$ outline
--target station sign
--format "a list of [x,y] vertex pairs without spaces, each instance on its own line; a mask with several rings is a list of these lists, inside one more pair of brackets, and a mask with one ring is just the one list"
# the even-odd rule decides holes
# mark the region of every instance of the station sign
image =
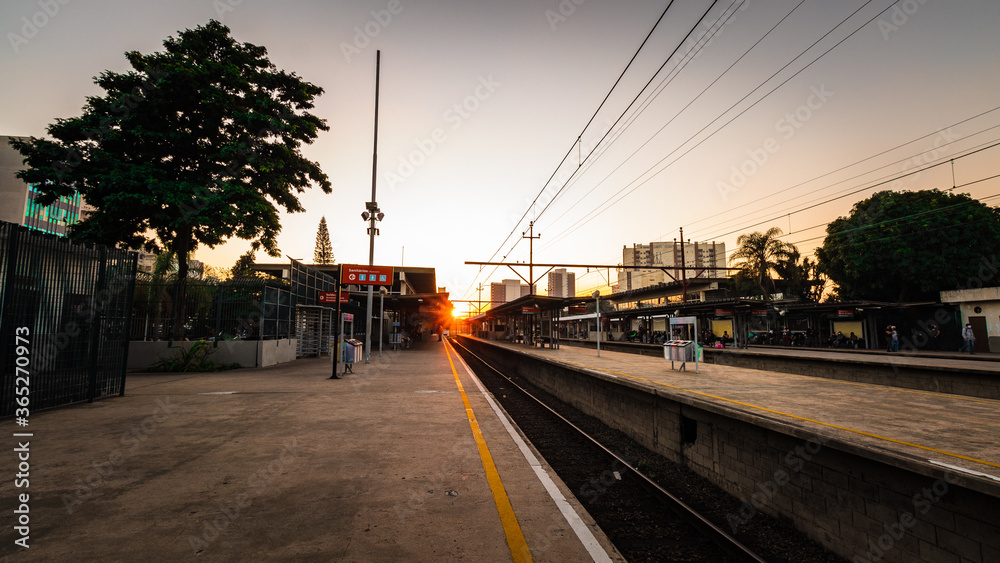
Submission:
[[765,309],[752,309],[751,312],[752,316],[768,316],[767,310]]
[[542,309],[538,306],[522,306],[522,314],[540,314]]
[[393,268],[390,266],[374,266],[352,265],[345,264],[341,266],[343,279],[341,283],[347,285],[368,285],[391,286],[393,282]]
[[578,305],[576,306],[570,306],[567,311],[571,314],[587,313],[587,305]]
[[[327,292],[319,291],[318,294],[318,302],[323,303],[337,303],[337,292]],[[348,303],[349,299],[349,293],[343,291],[340,296],[340,303],[343,304]]]
[[853,310],[837,310],[837,316],[840,317],[854,317],[855,315],[855,311]]
[[715,311],[715,315],[718,316],[733,316],[734,314],[734,310],[732,309],[716,308]]

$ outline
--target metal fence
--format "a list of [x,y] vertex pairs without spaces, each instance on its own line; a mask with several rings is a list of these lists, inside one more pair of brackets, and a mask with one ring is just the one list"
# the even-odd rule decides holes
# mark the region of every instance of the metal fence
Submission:
[[[295,329],[295,310],[290,290],[277,281],[252,278],[220,281],[188,280],[185,295],[184,339],[205,339],[238,340],[267,340],[293,338]],[[179,298],[176,281],[168,281],[141,274],[135,285],[135,302],[130,331],[131,340],[172,340],[178,336],[173,334],[175,306]]]
[[32,411],[124,392],[128,344],[128,319],[130,314],[137,261],[137,253],[99,246],[78,244],[64,238],[31,230],[14,224],[0,222],[0,365],[2,369],[2,388],[0,392],[0,416],[21,416]]

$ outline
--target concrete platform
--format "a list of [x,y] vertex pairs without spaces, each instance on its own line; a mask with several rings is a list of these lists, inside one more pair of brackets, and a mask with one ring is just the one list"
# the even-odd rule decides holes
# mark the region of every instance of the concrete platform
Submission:
[[[291,364],[213,374],[128,375],[126,396],[32,414],[27,429],[8,424],[8,432],[31,431],[32,438],[8,438],[3,473],[13,477],[19,464],[12,450],[20,442],[30,441],[30,487],[16,490],[8,484],[2,496],[7,525],[0,551],[1,561],[150,560],[438,561],[443,560],[496,561],[525,560],[524,546],[535,561],[623,560],[546,465],[515,440],[458,359],[445,343],[426,342],[404,351],[388,352],[340,380],[330,380],[330,359],[299,360]],[[30,549],[18,548],[10,531],[16,493],[30,493]],[[513,513],[502,508],[504,494]]]
[[[575,369],[654,388],[661,392],[704,405],[712,405],[764,426],[775,423],[858,446],[869,456],[892,457],[894,464],[913,470],[922,465],[959,468],[978,489],[1000,497],[1000,401],[973,397],[701,363],[697,374],[693,362],[687,364],[686,371],[671,371],[670,362],[662,358],[602,350],[599,358],[595,350],[570,346],[553,349],[532,348],[517,344],[488,342],[493,345],[557,362]],[[848,358],[829,351],[816,361],[893,362],[910,365],[931,365],[954,370],[988,370],[995,375],[997,368],[992,362],[964,362],[960,359],[893,356],[889,358],[864,357]],[[778,354],[803,356],[809,352],[779,349]]]

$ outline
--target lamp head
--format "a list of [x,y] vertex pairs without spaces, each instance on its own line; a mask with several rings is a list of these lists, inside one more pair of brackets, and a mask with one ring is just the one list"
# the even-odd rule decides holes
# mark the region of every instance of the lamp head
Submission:
[[595,290],[591,295],[594,299],[598,298],[600,294],[599,290]]
[[367,221],[370,219],[370,215],[368,211],[364,211],[361,215],[363,219],[363,220]]
[[382,221],[384,217],[384,213],[380,212],[378,212],[376,216],[377,221]]

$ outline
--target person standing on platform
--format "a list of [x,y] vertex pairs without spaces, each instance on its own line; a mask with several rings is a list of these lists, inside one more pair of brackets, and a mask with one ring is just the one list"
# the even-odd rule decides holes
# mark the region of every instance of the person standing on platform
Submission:
[[962,336],[964,343],[960,350],[958,351],[962,352],[968,347],[970,354],[974,354],[975,340],[975,335],[973,330],[971,324],[966,324],[965,328],[962,331]]
[[893,327],[888,324],[885,330],[885,334],[887,342],[887,347],[886,352],[892,352],[892,341]]
[[896,326],[891,326],[891,344],[892,352],[899,352],[899,335]]

